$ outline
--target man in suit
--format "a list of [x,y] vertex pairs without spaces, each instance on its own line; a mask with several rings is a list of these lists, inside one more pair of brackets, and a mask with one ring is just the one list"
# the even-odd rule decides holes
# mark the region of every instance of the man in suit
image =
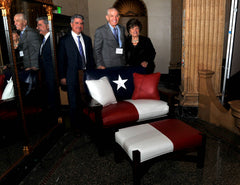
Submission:
[[93,54],[92,43],[91,38],[82,33],[84,26],[84,16],[77,14],[71,17],[71,22],[70,24],[72,29],[71,32],[61,38],[59,42],[58,49],[58,62],[59,76],[61,85],[66,85],[67,87],[68,97],[70,109],[70,115],[72,127],[75,127],[75,129],[80,129],[79,121],[79,110],[81,107],[81,97],[79,97],[80,93],[78,78],[78,70],[82,70],[91,69],[95,68],[95,64],[93,58]]
[[54,68],[55,63],[52,59],[52,54],[50,40],[50,36],[48,18],[46,17],[40,17],[36,19],[37,23],[37,28],[39,32],[43,37],[43,41],[40,47],[39,56],[39,63],[41,74],[43,87],[47,87],[42,89],[45,90],[46,88],[47,96],[47,109],[49,113],[49,115],[53,117],[54,118],[56,118],[57,110],[57,90],[55,74],[56,74]]
[[108,8],[106,18],[108,23],[98,28],[95,33],[94,41],[95,61],[98,69],[104,69],[110,67],[121,66],[125,65],[125,50],[124,52],[125,44],[125,31],[124,27],[118,24],[120,16],[118,10],[114,8]]
[[20,65],[19,77],[20,81],[25,82],[29,84],[28,89],[26,93],[27,94],[29,93],[32,87],[36,82],[36,75],[37,71],[39,68],[38,58],[39,50],[41,43],[41,38],[37,31],[31,28],[27,25],[27,20],[25,14],[21,13],[17,13],[14,17],[14,23],[16,27],[16,29],[20,31],[20,38],[18,46],[19,54],[19,59],[18,63],[22,63]]

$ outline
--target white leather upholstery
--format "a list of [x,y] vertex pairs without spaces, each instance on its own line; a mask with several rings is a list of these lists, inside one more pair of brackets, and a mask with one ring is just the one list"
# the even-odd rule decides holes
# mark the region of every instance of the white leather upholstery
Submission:
[[174,148],[172,141],[167,137],[159,131],[150,125],[148,124],[144,124],[140,125],[119,129],[119,131],[115,133],[115,141],[123,148],[130,158],[131,159],[133,160],[132,152],[135,150],[139,150],[140,152],[140,162],[144,162],[145,161],[156,157],[167,153],[173,152]]
[[139,115],[139,120],[137,121],[144,121],[146,120],[158,118],[166,115],[169,111],[169,106],[166,104],[168,103],[161,100],[142,99],[132,100],[132,99],[124,100],[125,101],[127,101],[131,103],[135,106],[137,110]]

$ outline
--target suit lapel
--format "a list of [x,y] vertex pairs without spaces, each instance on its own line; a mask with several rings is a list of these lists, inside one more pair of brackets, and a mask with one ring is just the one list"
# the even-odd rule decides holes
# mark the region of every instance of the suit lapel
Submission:
[[118,45],[116,40],[108,24],[106,24],[105,28],[107,33],[109,34],[107,35],[111,35],[112,41],[113,39],[116,43]]
[[72,45],[76,53],[80,55],[79,53],[78,46],[77,46],[71,33],[70,34],[69,39],[70,45]]

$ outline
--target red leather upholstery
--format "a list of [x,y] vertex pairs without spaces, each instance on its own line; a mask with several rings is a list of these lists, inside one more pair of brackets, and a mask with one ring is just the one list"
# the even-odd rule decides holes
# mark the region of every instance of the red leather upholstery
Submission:
[[102,116],[103,124],[105,127],[110,127],[114,125],[117,125],[121,123],[124,123],[136,121],[139,119],[138,112],[134,105],[128,102],[123,101],[117,102],[119,103],[109,105],[103,108],[102,112]]
[[[17,114],[17,109],[3,109],[5,110],[1,110],[0,113],[0,118],[3,120],[12,120],[17,118],[18,112]],[[27,106],[29,107],[24,107],[24,111],[25,115],[29,115],[41,112],[42,110],[42,109],[38,107],[34,107],[30,106],[32,107]]]
[[157,129],[170,139],[174,145],[174,151],[175,151],[188,148],[193,148],[201,145],[202,143],[202,137],[201,132],[197,130],[183,122],[179,120],[175,119],[166,119],[168,120],[164,120],[151,123],[149,124],[151,125]]

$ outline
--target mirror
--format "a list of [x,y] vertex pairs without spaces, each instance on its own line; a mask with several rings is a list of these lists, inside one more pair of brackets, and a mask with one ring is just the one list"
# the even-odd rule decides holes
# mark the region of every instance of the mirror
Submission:
[[[0,131],[1,135],[0,140],[0,168],[1,180],[9,169],[19,164],[24,157],[31,154],[42,142],[44,138],[50,134],[59,127],[58,120],[59,94],[57,86],[55,51],[52,23],[52,8],[51,1],[47,1],[43,3],[40,1],[18,0],[14,0],[8,5],[9,1],[1,0],[2,7],[6,3],[6,9],[10,8],[7,16],[3,14],[3,8],[0,23],[1,40],[0,43],[0,86],[2,78],[3,83],[1,89],[5,92],[11,78],[12,80],[14,96],[5,100],[0,100]],[[43,17],[48,17],[50,31],[48,39],[42,45],[43,35],[40,30],[43,28],[38,24],[40,20],[36,21],[36,18]],[[41,55],[40,50],[45,50],[45,44],[49,43],[48,47],[46,51],[51,52],[46,55],[50,56],[48,66],[43,66],[43,52]],[[15,16],[18,13],[24,13],[25,17],[19,15]],[[23,30],[23,23],[29,25]],[[19,23],[19,16],[23,22]],[[52,69],[48,71],[46,69]]]

